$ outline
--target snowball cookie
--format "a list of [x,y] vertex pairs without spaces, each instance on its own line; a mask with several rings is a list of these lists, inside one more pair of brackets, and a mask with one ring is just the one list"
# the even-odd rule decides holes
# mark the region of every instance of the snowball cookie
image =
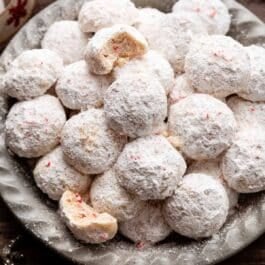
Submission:
[[188,52],[190,44],[193,38],[197,38],[200,34],[207,34],[206,29],[199,18],[195,15],[189,13],[183,12],[175,13],[166,14],[162,20],[155,20],[150,28],[149,33],[145,35],[145,36],[149,43],[150,48],[161,52],[165,57],[169,61],[176,72],[184,72],[184,63],[186,55]]
[[78,172],[66,163],[63,157],[63,153],[61,147],[57,147],[57,148],[39,160],[33,172],[34,178],[36,183],[39,188],[53,200],[59,200],[64,192],[64,191],[69,190],[79,193],[85,193],[88,189],[92,179],[88,176],[83,175]]
[[230,148],[226,153],[223,158],[222,165],[222,171],[225,179],[230,187],[241,193],[252,193],[261,191],[265,190],[265,173],[264,169],[265,157],[265,142],[264,129],[252,128],[254,129],[245,130],[239,133]]
[[250,74],[250,67],[249,58],[247,53],[243,46],[230,37],[218,35],[211,36],[205,36],[197,39],[191,44],[190,49],[185,62],[185,70],[188,81],[198,92],[210,94],[220,98],[223,98],[239,92],[244,89],[248,82]]
[[5,91],[10,97],[13,97],[19,100],[29,100],[36,97],[44,95],[55,83],[59,75],[63,68],[63,63],[61,58],[55,53],[49,50],[45,49],[34,49],[32,50],[25,51],[21,54],[13,61],[9,70],[3,77],[1,84],[1,90]]
[[179,152],[173,148],[164,136],[148,136],[146,137],[140,138],[126,145],[115,165],[115,169],[119,183],[126,189],[133,194],[138,195],[141,200],[162,200],[172,195],[177,185],[180,181],[186,170],[186,165],[185,161]]
[[196,161],[194,161],[190,166],[188,170],[189,174],[193,173],[204,174],[211,176],[216,179],[220,181],[224,187],[227,193],[229,201],[229,209],[233,210],[237,205],[238,204],[239,194],[234,190],[228,187],[227,183],[223,180],[223,177],[221,167],[221,160],[222,159],[218,158],[214,160]]
[[252,101],[265,101],[265,49],[261,47],[254,45],[245,48],[249,56],[250,60],[250,78],[248,83],[246,89],[237,94],[239,95],[239,96]]
[[231,21],[231,17],[229,14],[228,9],[225,5],[221,0],[210,0],[212,1],[206,0],[180,0],[175,4],[173,8],[173,12],[179,12],[184,11],[193,13],[199,16],[202,21],[208,30],[208,34],[219,34],[226,35],[230,27]]
[[162,214],[162,205],[160,202],[152,201],[144,202],[144,206],[138,214],[133,219],[123,222],[119,224],[119,230],[121,234],[130,239],[134,242],[146,246],[144,245],[154,244],[163,240],[172,232],[172,230],[165,221],[165,220]]
[[62,129],[66,121],[66,116],[63,108],[57,98],[49,95],[45,95],[32,100],[16,103],[11,109],[9,113],[5,124],[6,142],[7,146],[16,154],[21,157],[30,158],[34,158],[42,156],[51,151],[59,142]]
[[104,103],[104,107],[106,118],[110,127],[119,133],[125,135],[135,138],[139,136],[145,136],[156,132],[159,127],[160,129],[167,115],[167,98],[164,90],[159,81],[150,75],[138,74],[134,75],[126,75],[121,77],[112,84],[105,94]]
[[87,45],[85,52],[85,59],[89,64],[91,68],[91,72],[95,74],[102,75],[109,74],[116,65],[119,65],[137,56],[141,56],[147,52],[148,45],[144,37],[133,27],[121,24],[119,24],[112,27],[103,29],[97,32]]
[[114,170],[109,170],[102,175],[97,177],[93,182],[90,191],[90,195],[91,203],[94,209],[100,213],[105,212],[110,214],[114,217],[120,222],[129,220],[135,217],[139,211],[143,207],[143,203],[136,197],[126,191],[120,186],[118,182]]
[[170,92],[169,97],[169,101],[170,105],[174,104],[187,97],[188,96],[193,95],[191,94],[195,93],[194,89],[190,86],[186,78],[184,73],[183,75],[176,76],[172,90]]
[[237,124],[232,111],[223,102],[209,95],[203,94],[194,94],[189,96],[170,107],[169,120],[169,134],[178,138],[179,144],[179,148],[189,157],[195,160],[206,160],[215,158],[228,148],[231,144],[237,128]]
[[161,84],[165,90],[166,94],[168,94],[172,88],[174,81],[174,72],[171,66],[167,60],[159,53],[155,51],[150,50],[150,51],[140,58],[136,58],[128,62],[124,65],[120,67],[119,66],[114,69],[114,75],[116,79],[120,78],[124,75],[138,74],[143,73],[148,73],[159,80]]
[[265,123],[265,102],[253,102],[245,100],[237,96],[233,96],[228,99],[227,102],[228,105],[234,113],[240,131],[241,130],[245,130],[246,128],[259,127],[263,127],[264,129]]
[[85,61],[80,61],[67,66],[63,71],[57,83],[56,88],[56,92],[65,107],[75,110],[84,110],[95,107],[95,108],[103,106],[104,96],[106,91],[110,84],[110,78],[105,76],[98,76],[94,75],[89,71],[89,67]]
[[107,5],[105,0],[95,0],[93,1],[89,1],[85,3],[81,9],[79,16],[79,24],[83,32],[97,32],[103,28],[110,27],[116,24],[123,24],[132,25],[138,16],[138,11],[134,4],[129,0],[111,0]]
[[163,19],[164,18],[166,14],[155,8],[147,7],[139,9],[139,14],[136,21],[135,20],[134,27],[139,31],[145,36],[149,36],[151,29],[153,32],[153,23]]
[[59,206],[60,210],[60,214],[63,220],[69,229],[77,239],[82,241],[86,243],[95,244],[99,244],[107,241],[112,239],[116,234],[118,229],[117,220],[109,214],[105,213],[99,214],[91,207],[84,202],[79,194],[74,193],[70,191],[66,191],[61,198]]
[[64,21],[58,21],[52,24],[46,33],[41,43],[42,47],[53,51],[60,55],[66,65],[73,63],[82,59],[84,55],[84,51],[90,36],[87,34],[83,33],[80,29],[78,22],[72,21],[62,20]]
[[107,124],[104,115],[104,111],[100,109],[91,109],[74,116],[69,120],[66,123],[63,129],[61,139],[62,148],[67,162],[79,171],[85,174],[100,174],[109,169],[113,165],[120,153],[126,141],[126,138],[119,135],[107,127]]
[[229,204],[227,194],[222,184],[211,176],[203,174],[190,174],[185,176],[181,184],[175,191],[174,195],[166,200],[163,207],[164,216],[167,222],[174,231],[186,237],[197,239],[209,237],[218,232],[225,222],[228,214]]

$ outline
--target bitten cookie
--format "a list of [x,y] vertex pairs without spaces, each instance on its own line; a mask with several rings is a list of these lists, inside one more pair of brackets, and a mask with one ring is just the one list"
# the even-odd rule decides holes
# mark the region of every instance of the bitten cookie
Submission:
[[86,243],[95,244],[99,244],[107,241],[112,239],[116,234],[118,229],[117,220],[109,214],[105,213],[99,214],[91,207],[84,202],[79,194],[74,193],[70,191],[65,191],[60,201],[59,207],[61,216],[63,220],[69,229],[77,239]]
[[138,56],[144,55],[147,51],[148,44],[142,34],[133,27],[121,24],[119,24],[112,27],[102,29],[95,34],[88,44],[85,51],[85,59],[90,66],[90,71],[95,74],[101,75],[105,75],[110,73],[116,65],[122,65],[127,61]]

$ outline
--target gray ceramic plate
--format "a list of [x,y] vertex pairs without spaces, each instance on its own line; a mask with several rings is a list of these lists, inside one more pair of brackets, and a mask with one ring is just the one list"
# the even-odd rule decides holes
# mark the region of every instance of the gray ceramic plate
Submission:
[[[173,236],[163,243],[144,250],[137,250],[134,245],[122,238],[117,238],[111,242],[100,246],[83,245],[76,241],[61,222],[58,216],[56,206],[43,195],[34,185],[29,169],[24,161],[16,158],[9,153],[4,144],[3,126],[8,106],[8,100],[0,97],[0,193],[6,203],[14,214],[24,225],[31,232],[48,246],[67,258],[79,264],[100,265],[176,265],[191,265],[212,264],[222,260],[234,254],[252,242],[265,231],[265,194],[261,193],[242,198],[239,209],[228,221],[221,231],[210,239],[200,242],[196,242],[178,238]],[[35,17],[16,35],[4,52],[0,60],[0,77],[6,70],[13,59],[24,50],[40,47],[40,41],[48,28],[55,20],[75,19],[84,0],[60,0],[50,6]],[[230,34],[245,45],[256,43],[261,45],[265,44],[265,25],[247,10],[232,0],[225,0],[233,17],[233,21]],[[169,11],[175,0],[134,0],[139,5],[144,6],[148,5],[159,8],[164,11]]]

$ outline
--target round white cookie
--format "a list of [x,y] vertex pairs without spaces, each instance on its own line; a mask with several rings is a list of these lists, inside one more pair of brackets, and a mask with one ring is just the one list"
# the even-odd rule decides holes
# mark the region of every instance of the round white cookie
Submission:
[[50,26],[43,39],[41,43],[42,48],[48,49],[57,53],[63,60],[65,65],[73,63],[83,59],[84,55],[84,51],[90,37],[90,35],[83,33],[80,29],[78,22],[74,21],[62,20],[63,21],[58,21],[54,23]]
[[84,4],[79,14],[79,23],[80,27],[83,32],[87,32],[93,33],[107,27],[110,27],[116,24],[123,24],[132,25],[137,19],[138,15],[138,11],[134,4],[129,0],[111,0],[107,5],[105,0],[96,0],[92,1],[89,1]]
[[219,98],[223,98],[244,90],[248,82],[250,75],[250,66],[249,57],[243,46],[230,37],[218,35],[213,35],[211,36],[204,36],[195,40],[191,45],[185,61],[185,70],[187,79],[191,86],[201,93],[211,94],[212,95]]
[[231,17],[225,4],[220,0],[210,0],[212,1],[206,0],[180,0],[173,6],[173,12],[179,12],[184,11],[192,13],[198,15],[208,30],[208,34],[217,34],[226,35],[230,27],[231,21]]
[[104,100],[104,95],[111,82],[109,77],[103,76],[98,76],[94,75],[89,71],[89,67],[85,61],[80,61],[69,65],[65,67],[56,85],[56,93],[62,102],[64,106],[70,109],[77,110],[86,110],[90,108],[97,108],[102,107]]
[[161,127],[167,115],[167,99],[165,91],[159,81],[150,75],[138,74],[123,76],[115,81],[110,87],[106,93],[104,101],[104,109],[106,118],[110,127],[118,133],[129,136],[133,138],[149,135],[157,132]]
[[130,26],[122,24],[118,24],[111,27],[102,29],[95,34],[88,44],[85,51],[85,59],[90,66],[90,71],[95,74],[101,75],[105,75],[110,73],[116,65],[122,65],[127,61],[137,56],[141,56],[147,52],[148,45],[145,39],[140,32],[139,32],[134,28]]
[[0,89],[6,93],[10,96],[22,101],[23,100],[29,100],[39,96],[43,95],[54,85],[58,78],[63,68],[63,63],[61,58],[57,54],[52,51],[45,49],[34,49],[32,50],[24,51],[12,62],[11,66],[7,72],[3,77],[0,83]]
[[237,124],[232,111],[228,107],[228,106],[219,100],[209,95],[203,94],[194,94],[170,106],[169,121],[169,135],[177,138],[179,145],[178,147],[189,157],[195,160],[206,160],[215,158],[228,148],[231,144],[237,128]]
[[165,90],[167,95],[173,87],[174,77],[174,72],[171,66],[167,60],[159,53],[150,49],[144,56],[131,60],[124,65],[119,67],[119,66],[114,69],[114,77],[117,79],[122,77],[126,75],[131,76],[129,75],[134,74],[149,73],[152,77],[157,79],[161,84]]
[[225,154],[223,158],[222,165],[222,170],[224,178],[227,182],[229,186],[240,193],[250,193],[259,192],[265,190],[265,174],[264,170],[265,156],[265,142],[264,129],[252,128],[239,132],[232,145]]
[[184,72],[184,66],[185,58],[188,52],[191,41],[199,35],[208,35],[205,27],[197,16],[190,13],[182,12],[178,13],[174,13],[166,14],[163,19],[159,20],[155,20],[150,28],[149,32],[144,35],[149,43],[150,48],[161,52],[165,57],[171,64],[176,73]]
[[250,78],[246,88],[239,93],[237,94],[241,97],[255,102],[258,101],[265,101],[265,48],[261,47],[254,45],[245,48],[249,56],[250,60]]
[[93,208],[97,211],[101,213],[105,212],[110,214],[114,217],[120,222],[126,221],[131,219],[135,217],[143,206],[143,202],[142,202],[136,197],[129,193],[120,186],[117,180],[116,173],[112,170],[110,170],[99,176],[94,180],[90,190],[90,197]]
[[172,195],[176,187],[180,181],[186,170],[186,165],[185,161],[179,152],[173,148],[167,140],[167,139],[162,136],[146,136],[148,137],[140,138],[127,144],[117,161],[114,168],[120,185],[133,194],[137,195],[142,200],[162,200]]
[[134,242],[139,244],[143,247],[152,244],[154,244],[163,240],[173,231],[168,225],[165,220],[162,214],[162,206],[160,202],[155,202],[147,201],[141,211],[132,219],[125,222],[119,223],[119,229],[120,233]]
[[230,188],[224,180],[223,178],[221,166],[221,160],[222,159],[218,158],[214,160],[196,161],[192,162],[188,169],[188,174],[196,173],[199,174],[205,174],[213,177],[222,183],[227,193],[229,201],[229,208],[232,213],[234,209],[238,204],[239,194],[234,190]]
[[114,164],[120,153],[126,141],[126,138],[121,136],[108,128],[104,115],[104,111],[100,109],[92,109],[79,113],[66,122],[62,132],[61,141],[62,148],[67,162],[79,171],[85,174],[100,174],[109,169]]
[[53,200],[59,200],[64,192],[64,191],[69,190],[74,192],[83,194],[88,191],[89,186],[91,182],[91,178],[88,176],[80,173],[66,163],[64,159],[63,154],[61,147],[58,147],[52,151],[39,160],[33,172],[35,182],[39,188]]
[[45,95],[29,101],[20,102],[13,105],[9,113],[5,124],[6,142],[7,146],[16,154],[21,157],[30,158],[40,157],[51,151],[59,143],[62,129],[66,121],[66,116],[63,108],[58,99],[49,95]]
[[209,237],[218,232],[225,222],[228,214],[229,203],[226,191],[220,182],[211,176],[203,174],[190,174],[185,176],[181,184],[175,191],[174,195],[165,201],[163,209],[164,216],[167,222],[174,231],[186,237],[197,239]]
[[118,228],[117,220],[109,214],[105,213],[100,214],[91,207],[84,202],[79,194],[69,191],[65,191],[60,201],[59,206],[60,214],[64,222],[69,229],[73,234],[75,238],[85,243],[94,244],[99,244],[111,240],[116,235]]

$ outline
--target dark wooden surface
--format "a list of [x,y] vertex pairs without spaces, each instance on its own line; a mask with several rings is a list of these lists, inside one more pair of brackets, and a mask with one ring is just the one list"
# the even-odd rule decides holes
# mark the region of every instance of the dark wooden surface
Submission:
[[[66,261],[61,259],[55,254],[44,247],[41,243],[34,239],[31,235],[24,231],[23,227],[16,221],[0,198],[0,264],[7,265],[45,265],[49,264],[62,265],[70,265]],[[265,235],[235,256],[220,264],[223,265],[265,265]],[[265,0],[242,0],[240,1],[265,21]]]

